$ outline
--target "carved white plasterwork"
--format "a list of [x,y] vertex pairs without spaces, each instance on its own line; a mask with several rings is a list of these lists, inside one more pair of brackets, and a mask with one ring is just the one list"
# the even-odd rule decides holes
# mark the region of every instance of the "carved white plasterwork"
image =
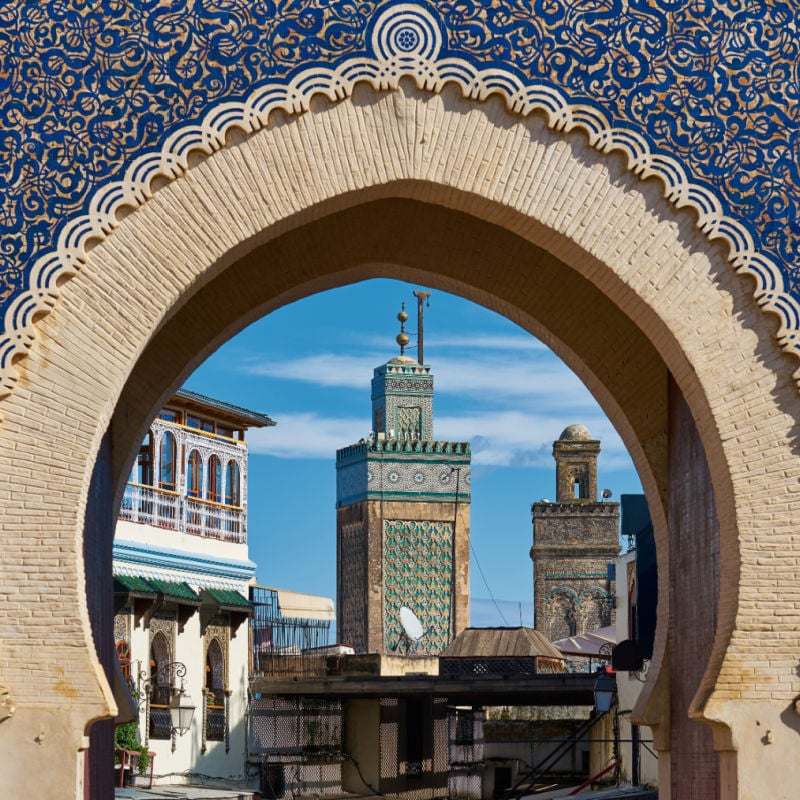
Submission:
[[397,89],[402,78],[412,78],[420,89],[439,93],[446,84],[456,84],[467,98],[482,101],[495,94],[503,97],[510,112],[526,117],[536,111],[544,113],[550,128],[559,131],[585,130],[590,145],[603,153],[620,152],[626,156],[629,170],[643,179],[657,176],[664,183],[664,196],[678,208],[689,207],[696,211],[698,228],[710,239],[722,239],[729,245],[731,264],[741,273],[751,275],[756,280],[755,301],[764,309],[777,315],[781,323],[776,338],[783,349],[800,357],[800,304],[789,291],[779,265],[755,249],[751,235],[741,223],[723,213],[721,201],[707,189],[691,182],[679,162],[669,156],[651,153],[647,141],[638,133],[613,127],[604,112],[586,105],[570,103],[560,91],[541,85],[525,85],[514,73],[495,67],[483,69],[461,58],[440,58],[442,33],[431,12],[407,3],[388,6],[376,20],[371,41],[376,56],[357,55],[330,69],[316,65],[295,75],[290,82],[259,87],[245,102],[223,102],[209,112],[200,125],[188,125],[169,136],[160,152],[148,153],[133,161],[122,180],[111,182],[92,197],[88,213],[71,221],[60,234],[56,248],[38,259],[30,272],[29,289],[14,300],[6,312],[0,343],[0,398],[9,394],[17,380],[13,362],[25,355],[34,338],[34,321],[50,311],[60,296],[59,284],[76,274],[85,261],[87,242],[105,238],[119,224],[117,213],[125,206],[139,206],[152,197],[154,180],[177,178],[185,172],[192,152],[210,154],[222,148],[231,129],[254,132],[265,126],[272,111],[280,109],[289,114],[299,114],[309,109],[312,97],[322,95],[332,101],[348,98],[357,82],[368,82],[377,92]]

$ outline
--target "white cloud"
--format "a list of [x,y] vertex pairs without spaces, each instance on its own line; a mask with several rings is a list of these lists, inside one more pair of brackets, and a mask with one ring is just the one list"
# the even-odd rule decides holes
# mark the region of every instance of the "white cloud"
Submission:
[[517,411],[489,412],[463,416],[438,418],[435,422],[435,435],[441,440],[472,441],[472,463],[476,466],[553,466],[552,443],[567,426],[578,421],[589,429],[593,437],[602,440],[604,470],[630,465],[626,449],[618,435],[599,409],[595,408],[586,408],[580,413],[529,413]]
[[299,381],[327,387],[356,388],[369,390],[373,369],[379,362],[378,358],[367,355],[358,357],[329,353],[325,353],[294,359],[290,359],[262,362],[251,361],[244,364],[242,369],[250,374],[279,379]]
[[337,449],[347,446],[368,435],[368,419],[361,417],[324,417],[315,413],[279,413],[270,414],[278,423],[276,427],[270,428],[253,429],[247,433],[250,453],[265,454],[283,458],[300,458],[333,459]]
[[[622,442],[583,383],[539,341],[529,336],[499,336],[485,335],[466,341],[455,337],[439,339],[439,348],[451,354],[435,359],[434,368],[436,397],[434,426],[436,439],[472,442],[473,464],[480,467],[537,466],[552,468],[552,441],[569,425],[578,422],[587,426],[594,437],[602,440],[603,469],[627,468],[631,463]],[[251,432],[251,450],[286,458],[333,458],[336,450],[369,435],[371,422],[368,405],[361,416],[346,415],[352,406],[341,402],[329,408],[329,416],[316,412],[305,413],[270,411],[278,423],[277,428]],[[344,388],[360,390],[367,404],[373,368],[385,361],[386,353],[377,351],[357,355],[322,353],[286,360],[253,360],[242,367],[251,374],[329,388]],[[448,412],[460,406],[470,408],[466,414]],[[453,356],[455,345],[464,351]]]
[[542,358],[527,358],[514,354],[508,354],[502,358],[472,357],[461,359],[442,359],[435,371],[435,384],[437,393],[508,401],[521,402],[528,406],[535,406],[544,403],[563,408],[584,407],[588,404],[594,405],[594,401],[585,386],[565,365],[553,356]]
[[[480,350],[492,350],[523,351],[551,353],[550,349],[534,336],[521,333],[517,335],[503,335],[472,333],[456,336],[443,336],[435,334],[425,337],[425,349],[427,356],[426,360],[432,364],[439,361],[439,349],[456,348],[473,352]],[[369,345],[385,355],[387,342],[386,337],[371,336],[368,341]],[[416,337],[412,335],[408,353],[413,356],[416,351]]]
[[[458,395],[469,398],[522,402],[529,407],[542,403],[553,404],[560,408],[582,408],[594,403],[588,391],[578,378],[559,360],[547,350],[540,351],[535,348],[529,352],[537,355],[525,356],[518,352],[506,352],[495,357],[470,352],[461,358],[446,358],[437,359],[434,369],[436,395]],[[381,357],[374,355],[354,356],[325,353],[290,360],[247,363],[242,367],[247,373],[283,380],[293,380],[324,387],[350,388],[368,391],[374,368],[381,363]]]
[[[603,440],[604,469],[628,466],[629,460],[622,442],[605,418],[596,409],[579,416],[572,414],[540,414],[515,411],[489,412],[458,416],[444,416],[435,420],[435,437],[441,440],[472,442],[472,465],[493,467],[520,466],[537,466],[552,467],[552,443],[566,426],[578,420],[587,425],[593,436]],[[326,417],[316,413],[285,413],[276,410],[273,414],[278,423],[277,427],[252,430],[248,433],[251,452],[285,458],[333,459],[337,449],[347,446],[368,435],[369,418],[365,417]]]

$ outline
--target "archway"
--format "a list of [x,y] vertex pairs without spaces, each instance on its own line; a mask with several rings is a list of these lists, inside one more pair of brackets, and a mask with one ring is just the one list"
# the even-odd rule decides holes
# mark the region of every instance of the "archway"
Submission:
[[[5,403],[8,448],[2,455],[6,486],[29,509],[41,501],[42,488],[23,473],[33,423],[39,467],[61,473],[60,492],[45,507],[59,516],[51,537],[63,539],[61,595],[45,590],[35,615],[76,614],[59,636],[56,646],[71,650],[70,696],[50,686],[44,700],[69,698],[70,722],[56,774],[70,774],[84,724],[111,711],[112,703],[89,644],[91,626],[83,607],[82,540],[85,508],[89,526],[117,503],[149,418],[163,400],[207,353],[255,317],[312,291],[371,276],[396,275],[461,294],[507,315],[551,345],[594,391],[630,449],[651,504],[661,564],[660,623],[647,718],[663,733],[663,751],[694,715],[714,724],[720,763],[708,748],[706,774],[730,797],[743,796],[752,777],[768,778],[773,763],[787,763],[795,741],[786,735],[766,752],[759,743],[765,725],[796,730],[796,723],[781,717],[791,705],[793,664],[785,649],[797,630],[791,609],[780,621],[780,644],[763,626],[772,620],[775,600],[758,596],[758,586],[795,552],[790,530],[799,502],[792,495],[796,400],[789,359],[771,342],[773,327],[751,298],[752,286],[732,272],[722,251],[694,230],[691,219],[666,205],[655,182],[639,183],[618,159],[591,151],[581,134],[553,135],[538,118],[514,119],[495,101],[477,106],[448,91],[432,96],[405,85],[400,92],[380,95],[365,89],[343,104],[316,103],[309,115],[283,120],[196,165],[157,195],[94,249],[81,273],[67,284],[22,367],[19,389]],[[705,587],[695,617],[675,618],[670,578]],[[16,681],[21,713],[12,735],[33,736],[48,714]],[[677,574],[670,564],[697,529],[720,546]],[[677,652],[667,625],[697,625],[705,638],[704,654]],[[668,679],[692,657],[694,685],[668,715]],[[112,490],[87,501],[93,462]],[[681,465],[690,476],[682,496],[674,490]],[[101,619],[103,599],[89,594],[90,614]],[[0,727],[0,745],[8,743],[9,725]],[[780,687],[761,694],[765,680]],[[76,467],[64,472],[64,453]]]

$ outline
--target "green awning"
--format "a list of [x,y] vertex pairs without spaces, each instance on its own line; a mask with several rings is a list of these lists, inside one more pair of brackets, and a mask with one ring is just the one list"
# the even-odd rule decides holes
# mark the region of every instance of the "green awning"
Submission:
[[165,600],[183,604],[198,605],[202,604],[202,598],[185,583],[174,583],[157,579],[149,579],[148,581],[157,593],[164,595]]
[[143,578],[136,576],[118,575],[114,577],[114,594],[132,594],[142,596],[155,596],[158,592],[148,581]]
[[218,606],[221,610],[234,611],[246,613],[252,613],[252,603],[240,593],[234,590],[214,589],[202,589],[203,602]]

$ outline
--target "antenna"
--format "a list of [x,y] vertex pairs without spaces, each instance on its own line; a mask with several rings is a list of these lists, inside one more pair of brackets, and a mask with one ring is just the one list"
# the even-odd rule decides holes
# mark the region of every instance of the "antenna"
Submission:
[[411,643],[419,641],[424,635],[424,631],[421,622],[411,609],[403,605],[399,610],[400,623],[403,630],[403,637],[406,643],[406,652],[408,652]]
[[429,300],[431,293],[427,292],[416,290],[412,293],[418,299],[418,346],[417,350],[418,364],[424,365],[424,352],[423,348],[424,332],[424,318],[423,301],[427,301],[426,304],[429,308],[430,302]]

